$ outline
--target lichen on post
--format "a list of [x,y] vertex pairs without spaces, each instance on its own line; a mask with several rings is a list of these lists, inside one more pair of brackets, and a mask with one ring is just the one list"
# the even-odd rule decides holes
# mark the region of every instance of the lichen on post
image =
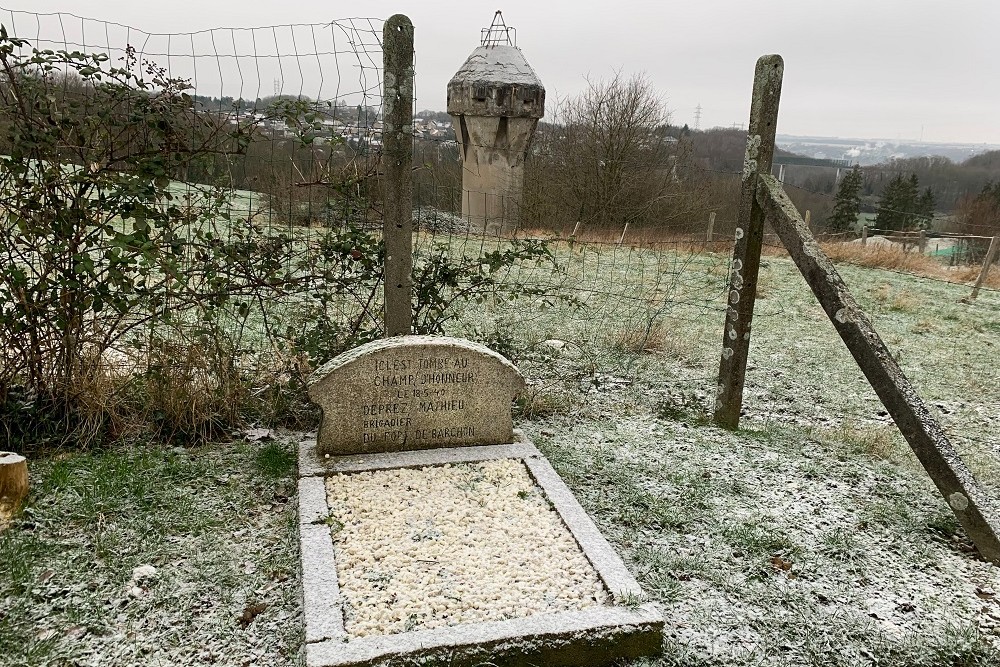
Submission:
[[764,222],[764,214],[755,197],[758,175],[770,173],[775,146],[776,127],[783,72],[783,59],[778,55],[766,55],[757,59],[747,141],[742,177],[741,196],[729,282],[727,312],[724,328],[714,420],[721,427],[736,429],[739,423],[760,261]]
[[759,180],[757,198],[767,218],[862,371],[902,434],[957,518],[984,558],[1000,565],[1000,512],[951,444],[941,427],[908,379],[855,299],[832,263],[822,250],[776,179],[769,175],[762,175]]

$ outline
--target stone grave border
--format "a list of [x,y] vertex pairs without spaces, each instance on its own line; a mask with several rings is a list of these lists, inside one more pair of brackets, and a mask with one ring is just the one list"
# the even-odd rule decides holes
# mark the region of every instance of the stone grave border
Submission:
[[[391,662],[439,657],[451,665],[475,665],[485,661],[502,665],[607,664],[619,659],[657,655],[661,652],[663,617],[654,604],[648,602],[633,576],[544,456],[520,431],[514,430],[514,443],[318,458],[314,440],[303,440],[299,446],[299,521],[302,567],[307,667],[337,667],[383,665]],[[615,604],[597,608],[524,617],[502,621],[461,624],[452,627],[359,638],[348,640],[343,621],[332,536],[323,519],[329,515],[324,477],[338,473],[477,462],[504,458],[518,459],[524,463],[612,595]]]

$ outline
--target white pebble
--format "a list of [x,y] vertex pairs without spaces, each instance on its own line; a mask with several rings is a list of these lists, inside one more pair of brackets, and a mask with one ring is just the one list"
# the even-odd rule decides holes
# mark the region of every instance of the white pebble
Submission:
[[478,463],[336,475],[326,480],[332,516],[345,526],[334,537],[340,588],[350,613],[344,624],[350,636],[358,637],[448,626],[460,623],[521,617],[536,613],[573,610],[607,603],[609,598],[602,583],[555,511],[550,509],[522,462],[510,459]]

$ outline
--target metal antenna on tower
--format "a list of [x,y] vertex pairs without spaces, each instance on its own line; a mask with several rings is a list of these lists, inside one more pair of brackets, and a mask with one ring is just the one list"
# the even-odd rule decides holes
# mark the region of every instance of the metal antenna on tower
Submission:
[[481,30],[481,46],[495,46],[505,44],[511,46],[516,46],[516,32],[515,28],[506,26],[500,10],[496,10],[491,26]]
[[695,126],[695,130],[700,129],[700,123],[702,111],[702,107],[699,102],[696,108],[694,116]]

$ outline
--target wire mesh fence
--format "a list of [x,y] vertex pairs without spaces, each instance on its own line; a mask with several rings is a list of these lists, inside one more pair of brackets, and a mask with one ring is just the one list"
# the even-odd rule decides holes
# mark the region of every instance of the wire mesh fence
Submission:
[[[311,368],[346,348],[382,335],[382,20],[357,18],[319,23],[158,34],[76,16],[0,10],[7,75],[0,84],[1,156],[4,277],[3,386],[29,384],[73,398],[86,394],[97,376],[145,375],[143,401],[182,409],[196,394],[222,412],[271,393],[274,385],[302,382]],[[415,331],[468,336],[530,363],[537,379],[597,382],[600,375],[622,374],[646,350],[688,359],[689,372],[669,380],[699,390],[712,385],[734,237],[741,173],[709,167],[679,143],[658,142],[655,154],[593,164],[559,144],[559,134],[548,127],[530,151],[523,197],[484,208],[503,212],[499,219],[477,220],[463,215],[462,162],[445,123],[436,124],[433,136],[416,138],[413,186]],[[835,261],[922,273],[936,281],[960,282],[971,279],[931,258],[888,263],[889,246],[873,244],[858,252],[859,239],[848,234],[826,236]],[[712,342],[696,353],[671,333],[681,325]],[[784,311],[765,302],[757,315],[779,323]],[[784,251],[770,233],[764,243],[773,254]],[[27,94],[38,103],[26,113],[18,107]],[[465,192],[464,197],[499,197],[495,193]],[[550,351],[565,350],[556,364]]]
[[[79,405],[92,395],[104,397],[91,406],[94,430],[104,430],[112,408],[94,383],[115,383],[118,391],[137,376],[145,379],[130,390],[140,404],[157,404],[163,421],[184,420],[184,410],[199,413],[203,429],[234,421],[241,400],[306,366],[301,347],[323,356],[323,340],[342,345],[378,332],[380,205],[378,163],[381,140],[382,74],[381,19],[348,19],[326,23],[157,34],[114,23],[72,16],[0,10],[2,75],[0,79],[0,219],[2,223],[2,383],[5,399],[16,393],[21,404]],[[205,410],[189,409],[191,401],[207,403]]]

